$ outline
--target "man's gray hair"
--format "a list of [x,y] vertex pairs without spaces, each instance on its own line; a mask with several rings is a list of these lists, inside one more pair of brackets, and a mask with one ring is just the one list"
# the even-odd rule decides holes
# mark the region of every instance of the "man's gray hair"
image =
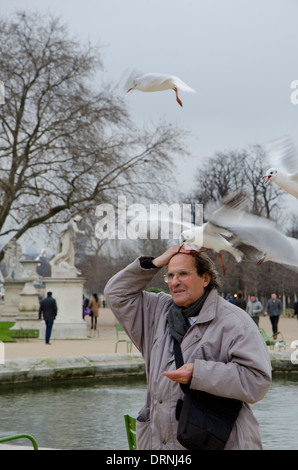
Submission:
[[201,277],[204,273],[208,273],[210,276],[210,282],[208,286],[208,288],[212,289],[214,288],[218,290],[222,289],[221,288],[221,285],[218,273],[214,263],[213,262],[205,253],[193,253],[192,255],[194,258],[197,271],[197,272]]

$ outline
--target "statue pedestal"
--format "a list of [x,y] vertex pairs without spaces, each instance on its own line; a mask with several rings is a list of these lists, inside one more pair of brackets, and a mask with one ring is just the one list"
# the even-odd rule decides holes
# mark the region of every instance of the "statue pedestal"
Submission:
[[[51,292],[57,303],[58,311],[52,330],[51,339],[86,339],[88,335],[88,331],[86,323],[82,317],[83,284],[87,281],[83,278],[52,278],[44,278],[43,280],[46,286],[45,292]],[[43,321],[39,329],[39,337],[43,339],[45,338],[45,323]]]
[[33,260],[20,260],[22,267],[22,278],[24,282],[23,290],[19,294],[18,312],[15,325],[11,328],[12,330],[27,329],[39,329],[39,323],[38,319],[39,305],[38,293],[34,286],[34,282],[38,279],[38,276],[36,270],[39,261]]
[[1,321],[10,321],[15,322],[20,310],[18,308],[20,301],[20,293],[24,287],[25,281],[17,279],[19,280],[9,280],[4,282],[5,295],[4,299],[4,305],[1,314]]

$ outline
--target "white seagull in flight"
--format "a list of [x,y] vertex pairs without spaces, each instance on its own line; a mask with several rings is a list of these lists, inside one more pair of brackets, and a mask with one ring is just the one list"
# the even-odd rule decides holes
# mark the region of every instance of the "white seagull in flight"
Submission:
[[284,137],[277,140],[268,145],[266,149],[266,156],[271,166],[266,172],[264,176],[266,184],[271,180],[281,188],[298,199],[298,155],[295,147],[292,141],[288,137]]
[[224,237],[230,237],[233,235],[230,231],[223,227],[218,226],[209,221],[200,226],[195,226],[182,232],[180,238],[180,245],[183,246],[185,245],[198,251],[207,251],[211,249],[218,253],[219,255],[224,275],[225,273],[225,269],[222,256],[221,251],[227,251],[234,257],[237,262],[241,261],[244,254]]
[[171,89],[175,91],[177,103],[181,106],[183,106],[181,100],[178,95],[178,90],[195,93],[195,90],[190,87],[180,79],[172,75],[163,74],[159,73],[149,73],[144,75],[136,76],[130,75],[126,82],[126,91],[129,92],[133,90],[138,90],[144,92],[154,92],[167,90]]
[[237,202],[237,197],[223,202],[220,207],[209,216],[208,220],[218,227],[222,227],[234,235],[230,239],[232,245],[236,247],[249,258],[254,258],[258,259],[258,264],[268,261],[279,263],[297,269],[298,267],[298,240],[294,238],[288,237],[281,232],[273,221],[263,217],[251,214],[243,210],[245,199],[241,196]]

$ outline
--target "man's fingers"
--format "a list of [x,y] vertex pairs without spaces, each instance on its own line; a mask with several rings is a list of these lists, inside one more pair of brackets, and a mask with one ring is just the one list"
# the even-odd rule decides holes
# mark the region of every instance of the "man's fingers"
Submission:
[[190,363],[189,364],[185,364],[181,367],[175,370],[171,371],[164,371],[163,374],[165,376],[171,380],[177,382],[186,384],[190,382],[192,377],[193,369],[194,364]]

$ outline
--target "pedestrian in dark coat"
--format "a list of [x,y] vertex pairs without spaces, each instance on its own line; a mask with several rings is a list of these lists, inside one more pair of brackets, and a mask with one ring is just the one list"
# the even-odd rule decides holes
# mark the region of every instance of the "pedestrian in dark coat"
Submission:
[[46,325],[46,329],[45,340],[46,344],[51,344],[50,342],[50,338],[54,321],[56,317],[58,309],[57,308],[56,300],[52,297],[52,292],[48,292],[47,297],[42,300],[40,304],[39,313],[39,319],[41,319],[42,315],[44,320],[45,320]]
[[297,321],[298,319],[298,301],[295,301],[294,306],[294,315],[297,316]]
[[278,324],[280,316],[282,312],[282,305],[281,300],[277,298],[277,294],[275,292],[271,292],[271,297],[268,301],[266,305],[266,309],[264,313],[264,315],[269,315],[272,326],[273,337],[276,338],[278,333]]
[[244,309],[242,310],[246,310],[247,303],[246,302],[241,291],[240,290],[237,294],[237,298],[235,299],[235,303],[238,307]]

